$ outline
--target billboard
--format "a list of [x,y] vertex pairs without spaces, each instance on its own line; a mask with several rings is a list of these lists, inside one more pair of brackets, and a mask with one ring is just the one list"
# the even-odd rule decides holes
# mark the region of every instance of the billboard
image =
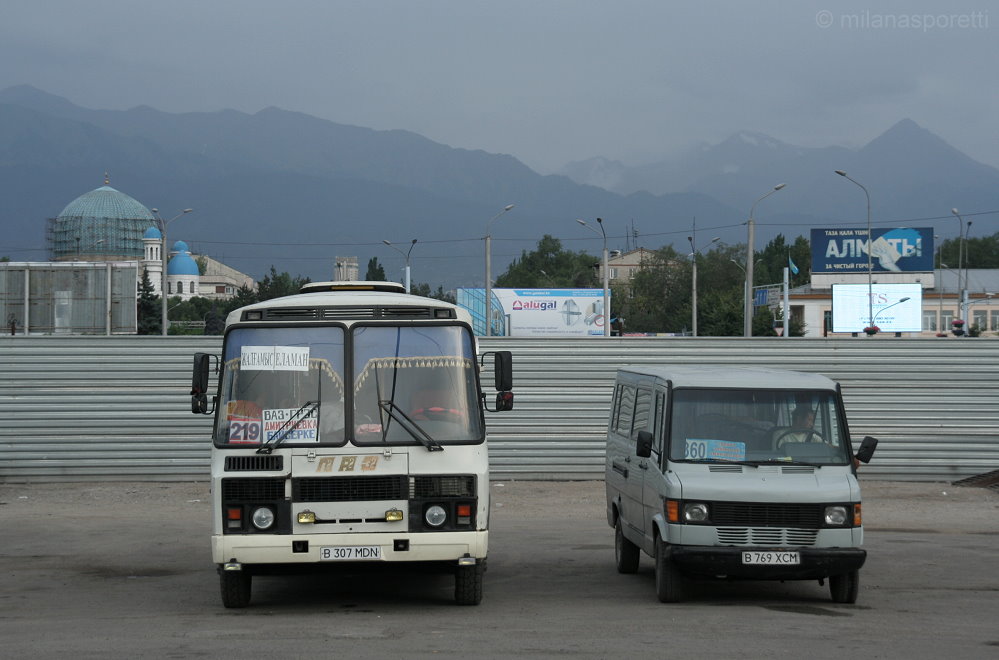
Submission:
[[[492,334],[496,336],[539,337],[571,337],[604,336],[603,289],[493,289],[492,293],[491,313],[493,318]],[[457,289],[457,303],[471,312],[476,334],[484,334],[484,289]]]
[[[871,255],[871,272],[933,272],[933,228],[903,228],[887,229],[873,228],[872,232]],[[866,273],[868,269],[867,229],[811,229],[811,273],[836,273],[841,274]]]
[[832,284],[832,307],[833,333],[861,332],[871,324],[871,316],[874,325],[884,332],[920,332],[922,328],[922,289],[920,283],[902,284],[880,284],[874,283],[869,288],[868,284]]

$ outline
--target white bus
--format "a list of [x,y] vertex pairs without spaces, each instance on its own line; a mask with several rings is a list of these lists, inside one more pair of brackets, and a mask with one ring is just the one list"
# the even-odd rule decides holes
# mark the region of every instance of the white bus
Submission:
[[421,562],[455,571],[455,601],[466,606],[480,603],[488,548],[489,483],[484,411],[509,411],[513,406],[511,353],[504,351],[490,353],[498,393],[491,409],[480,385],[480,367],[469,316],[464,310],[443,301],[404,294],[401,285],[384,282],[330,282],[305,285],[301,293],[236,309],[227,319],[221,358],[215,362],[219,385],[209,410],[207,389],[213,357],[199,352],[194,359],[192,412],[215,415],[211,468],[213,509],[212,554],[219,571],[222,601],[226,607],[245,607],[250,603],[252,577],[294,568],[314,570],[346,562]]

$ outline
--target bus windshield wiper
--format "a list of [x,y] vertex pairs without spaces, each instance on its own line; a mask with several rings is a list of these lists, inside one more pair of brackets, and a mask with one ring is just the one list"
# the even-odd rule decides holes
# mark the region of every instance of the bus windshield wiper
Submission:
[[392,400],[379,400],[379,406],[389,417],[395,421],[411,435],[415,439],[422,444],[430,451],[443,451],[444,448],[400,408]]
[[268,440],[257,449],[255,453],[262,454],[271,454],[274,448],[282,442],[294,430],[305,420],[311,417],[312,413],[318,410],[320,406],[320,400],[308,401],[292,414],[275,432],[272,438]]

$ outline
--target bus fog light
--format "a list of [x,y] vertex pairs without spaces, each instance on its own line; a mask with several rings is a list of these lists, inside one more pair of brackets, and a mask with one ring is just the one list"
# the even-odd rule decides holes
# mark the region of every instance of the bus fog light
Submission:
[[706,504],[700,503],[688,503],[684,505],[684,519],[688,522],[704,522],[708,520],[708,508]]
[[402,511],[398,509],[391,509],[385,512],[385,520],[389,522],[393,522],[402,521],[404,517]]
[[447,514],[444,508],[438,505],[432,505],[427,508],[424,515],[427,524],[432,527],[439,527],[445,523],[447,518]]
[[824,521],[826,525],[835,526],[843,526],[847,521],[847,510],[845,506],[840,506],[826,506],[824,514]]
[[272,510],[267,507],[259,507],[254,510],[251,517],[254,526],[260,530],[264,530],[270,528],[274,524],[275,516]]
[[303,511],[298,513],[297,520],[298,524],[310,524],[315,523],[316,519],[316,514],[311,511]]

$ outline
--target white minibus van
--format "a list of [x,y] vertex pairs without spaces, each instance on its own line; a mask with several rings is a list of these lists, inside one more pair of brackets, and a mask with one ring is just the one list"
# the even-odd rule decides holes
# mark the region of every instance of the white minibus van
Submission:
[[878,440],[866,436],[855,455],[847,424],[839,384],[823,376],[783,370],[690,366],[664,367],[625,367],[618,370],[608,424],[606,462],[607,520],[615,530],[615,553],[618,572],[635,573],[642,551],[654,558],[657,595],[662,602],[675,602],[700,578],[828,581],[834,602],[851,603],[857,600],[860,570],[865,560],[857,466],[870,460]]

